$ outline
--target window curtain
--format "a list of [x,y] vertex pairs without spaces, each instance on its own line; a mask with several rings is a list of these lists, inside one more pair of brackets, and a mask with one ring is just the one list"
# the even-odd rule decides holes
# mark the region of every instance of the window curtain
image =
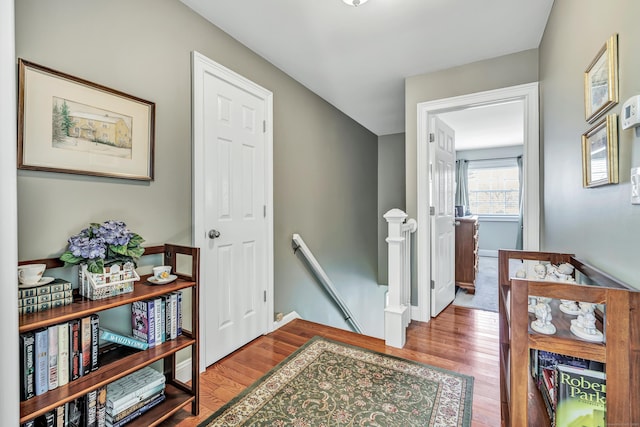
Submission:
[[468,160],[461,159],[456,161],[456,183],[455,206],[464,206],[465,215],[469,208],[468,178]]
[[523,185],[524,180],[523,171],[523,159],[521,155],[516,158],[519,174],[519,207],[518,228],[516,244],[516,249],[523,250],[523,220],[524,208]]

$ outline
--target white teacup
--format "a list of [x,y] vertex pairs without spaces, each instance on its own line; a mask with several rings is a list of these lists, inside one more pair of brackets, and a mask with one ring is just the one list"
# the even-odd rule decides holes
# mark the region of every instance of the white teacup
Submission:
[[156,266],[158,267],[153,267],[153,275],[155,279],[159,281],[168,279],[170,275],[171,271],[171,266]]
[[18,267],[18,278],[21,284],[29,285],[33,285],[37,283],[41,280],[43,274],[46,268],[46,264],[26,264]]

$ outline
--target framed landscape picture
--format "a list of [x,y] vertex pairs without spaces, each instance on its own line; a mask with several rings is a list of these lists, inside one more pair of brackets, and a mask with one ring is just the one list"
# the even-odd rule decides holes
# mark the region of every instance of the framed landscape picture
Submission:
[[583,172],[583,186],[589,188],[609,184],[613,184],[618,183],[618,150],[617,127],[617,114],[610,114],[604,118],[584,134],[582,136]]
[[618,103],[618,73],[617,34],[613,34],[600,50],[587,69],[584,74],[585,117],[588,123],[592,123],[613,106]]
[[18,158],[18,168],[23,169],[69,173],[139,180],[153,180],[155,104],[127,94],[20,59],[19,64]]

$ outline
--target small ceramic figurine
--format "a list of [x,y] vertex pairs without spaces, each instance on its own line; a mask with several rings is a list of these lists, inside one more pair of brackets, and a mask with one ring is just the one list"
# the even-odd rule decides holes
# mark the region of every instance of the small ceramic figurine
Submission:
[[596,321],[594,313],[595,308],[594,304],[585,302],[579,302],[580,309],[580,313],[576,319],[572,320],[570,330],[577,336],[583,339],[594,342],[603,342],[603,333],[598,330],[596,326]]
[[536,320],[531,323],[531,328],[537,332],[545,334],[554,334],[556,330],[555,326],[551,322],[552,318],[551,311],[547,298],[538,298],[538,302],[535,307],[534,312],[536,316]]
[[534,265],[533,269],[537,279],[542,280],[546,278],[547,272],[546,266],[540,263],[535,265]]
[[572,276],[574,269],[574,268],[571,264],[567,263],[562,263],[562,264],[557,265],[555,274],[559,280],[566,281],[575,282],[575,280]]
[[576,301],[574,301],[562,299],[559,308],[563,313],[571,315],[579,315],[581,311],[580,310]]
[[526,278],[526,272],[525,270],[521,268],[522,269],[517,270],[515,274],[515,277],[518,278]]

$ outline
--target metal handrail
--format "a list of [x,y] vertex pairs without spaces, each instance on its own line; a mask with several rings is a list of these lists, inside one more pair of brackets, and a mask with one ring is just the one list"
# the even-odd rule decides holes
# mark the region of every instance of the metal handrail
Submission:
[[362,329],[361,327],[340,295],[332,282],[300,235],[296,233],[294,234],[292,239],[294,244],[294,253],[300,250],[306,259],[309,265],[316,276],[325,289],[336,303],[340,309],[344,317],[344,320],[348,322],[356,333],[362,333]]

